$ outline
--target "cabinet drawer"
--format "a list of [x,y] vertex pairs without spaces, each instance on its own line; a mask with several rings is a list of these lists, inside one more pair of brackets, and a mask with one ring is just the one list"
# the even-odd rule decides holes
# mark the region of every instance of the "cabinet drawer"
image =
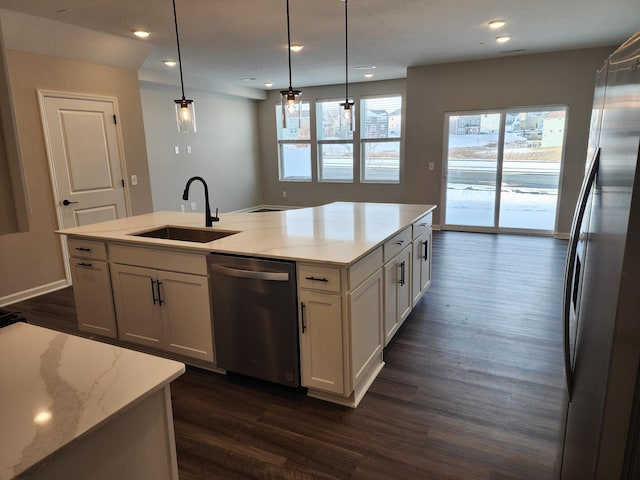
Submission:
[[341,289],[340,276],[340,269],[337,267],[332,267],[317,265],[307,265],[303,264],[298,266],[298,287],[301,288],[317,290],[327,292],[335,292],[339,293]]
[[67,242],[69,254],[72,257],[100,260],[107,261],[107,250],[105,242],[75,238],[68,238]]
[[427,231],[432,225],[432,213],[428,213],[413,223],[413,239],[417,238]]
[[411,239],[412,232],[411,228],[408,227],[398,233],[384,244],[384,262],[386,262],[392,258],[400,252],[404,248],[410,243]]
[[365,257],[349,268],[349,285],[348,290],[353,290],[383,265],[383,258],[382,247],[379,247]]
[[206,259],[206,255],[202,254],[195,254],[176,251],[133,246],[120,244],[115,244],[109,243],[109,251],[111,262],[116,263],[157,269],[178,272],[207,276],[208,274]]

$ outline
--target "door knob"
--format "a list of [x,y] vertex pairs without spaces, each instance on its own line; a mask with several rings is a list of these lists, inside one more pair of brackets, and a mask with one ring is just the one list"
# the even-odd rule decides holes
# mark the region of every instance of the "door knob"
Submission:
[[79,202],[73,201],[69,201],[68,199],[64,199],[66,200],[63,200],[62,204],[65,206],[67,206],[71,204],[76,204]]

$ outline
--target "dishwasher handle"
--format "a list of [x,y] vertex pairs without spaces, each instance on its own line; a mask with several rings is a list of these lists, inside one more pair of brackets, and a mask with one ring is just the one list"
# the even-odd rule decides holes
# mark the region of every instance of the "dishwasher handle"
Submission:
[[286,282],[289,281],[289,272],[272,272],[256,271],[232,268],[213,264],[210,264],[210,270],[221,274],[239,278],[273,281],[282,281]]

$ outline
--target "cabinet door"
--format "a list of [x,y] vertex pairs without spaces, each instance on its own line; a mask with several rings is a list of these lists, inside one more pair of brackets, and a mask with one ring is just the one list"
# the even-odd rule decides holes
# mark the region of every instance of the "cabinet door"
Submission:
[[119,338],[125,340],[158,348],[163,345],[162,336],[162,319],[157,291],[156,271],[152,269],[116,264],[111,264],[111,270],[112,282]]
[[411,286],[412,266],[411,262],[412,254],[412,248],[410,244],[384,266],[384,297],[385,301],[384,312],[384,325],[385,347],[394,335],[401,324],[411,311],[412,305],[412,291]]
[[165,348],[170,351],[211,362],[214,361],[212,327],[208,278],[202,276],[162,271],[158,271],[158,278],[164,330],[166,343]]
[[300,324],[301,383],[308,387],[340,394],[344,394],[344,351],[343,344],[341,296],[301,290],[299,291],[300,309],[299,314]]
[[115,338],[117,334],[113,299],[108,265],[106,262],[84,259],[70,258],[70,265],[78,323],[78,327],[80,330]]
[[424,241],[423,252],[424,254],[421,261],[421,289],[423,293],[428,289],[431,284],[431,267],[432,245],[432,229],[429,229],[425,236]]
[[403,322],[410,313],[412,308],[413,303],[412,290],[411,286],[412,282],[412,249],[410,244],[398,255],[397,260],[399,280],[397,284],[398,292],[398,304],[397,302],[399,325]]
[[382,303],[383,287],[382,272],[380,269],[349,294],[351,334],[351,362],[353,385],[354,389],[366,375],[372,362],[379,361],[379,355],[383,347],[383,314]]
[[413,295],[413,306],[417,303],[422,295],[431,284],[431,228],[418,238],[414,240],[413,261],[412,289]]
[[384,266],[383,270],[384,284],[384,322],[383,320],[385,345],[387,345],[399,327],[398,306],[398,284],[400,272],[398,267],[397,258],[394,258]]

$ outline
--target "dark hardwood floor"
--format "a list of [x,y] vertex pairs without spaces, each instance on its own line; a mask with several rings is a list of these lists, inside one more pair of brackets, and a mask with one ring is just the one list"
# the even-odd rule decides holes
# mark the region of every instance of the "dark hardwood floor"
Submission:
[[[180,479],[481,479],[500,480],[553,478],[559,427],[560,405],[563,377],[560,322],[565,242],[549,238],[436,231],[433,244],[433,285],[385,351],[386,366],[356,410],[308,398],[302,392],[234,375],[224,376],[192,367],[171,385]],[[71,288],[13,305],[33,323],[77,334]]]

